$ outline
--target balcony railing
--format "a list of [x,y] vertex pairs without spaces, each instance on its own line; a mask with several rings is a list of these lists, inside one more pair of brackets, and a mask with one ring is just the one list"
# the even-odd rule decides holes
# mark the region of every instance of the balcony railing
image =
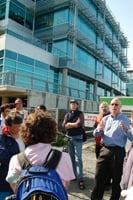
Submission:
[[16,87],[16,90],[19,90],[19,88],[29,90],[34,90],[42,92],[46,92],[62,95],[70,96],[74,98],[83,99],[94,100],[94,96],[93,93],[89,93],[88,91],[76,89],[71,87],[66,87],[61,85],[57,83],[44,80],[38,78],[25,75],[19,73],[9,72],[11,71],[7,71],[5,72],[1,72],[0,75],[0,87],[8,86],[12,86]]

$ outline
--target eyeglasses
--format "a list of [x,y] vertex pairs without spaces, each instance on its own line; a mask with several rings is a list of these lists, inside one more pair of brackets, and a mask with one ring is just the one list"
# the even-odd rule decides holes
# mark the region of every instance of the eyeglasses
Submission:
[[112,103],[111,106],[118,106],[120,104],[114,103]]

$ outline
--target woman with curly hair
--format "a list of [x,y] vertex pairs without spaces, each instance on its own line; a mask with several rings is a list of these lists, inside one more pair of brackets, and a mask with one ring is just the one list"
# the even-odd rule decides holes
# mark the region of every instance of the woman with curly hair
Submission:
[[[21,136],[26,146],[25,153],[26,156],[31,164],[32,165],[43,165],[47,157],[47,156],[51,149],[51,142],[55,141],[55,140],[57,133],[56,126],[56,122],[55,120],[50,113],[41,111],[36,111],[36,112],[29,114],[25,120],[21,130]],[[70,157],[68,153],[62,152],[62,155],[56,170],[61,178],[66,188],[67,189],[71,180],[75,179],[75,175],[74,174]],[[13,190],[14,192],[15,190],[15,184],[17,181],[21,173],[21,168],[17,158],[17,155],[15,155],[10,159],[9,170],[6,179],[10,184]],[[65,171],[64,168],[64,163],[65,165]]]

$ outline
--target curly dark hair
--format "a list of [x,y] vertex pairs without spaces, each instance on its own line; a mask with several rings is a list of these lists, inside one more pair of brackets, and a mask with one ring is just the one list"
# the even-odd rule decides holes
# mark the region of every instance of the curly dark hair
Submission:
[[54,141],[56,137],[57,132],[56,127],[56,122],[55,120],[50,113],[41,111],[37,111],[33,113],[31,113],[29,114],[24,121],[24,124],[21,129],[21,134],[23,141],[27,146],[39,143],[50,143]]

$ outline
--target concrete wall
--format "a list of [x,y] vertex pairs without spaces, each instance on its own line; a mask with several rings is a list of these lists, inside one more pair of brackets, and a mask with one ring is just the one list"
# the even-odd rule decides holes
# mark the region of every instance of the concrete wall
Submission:
[[[53,109],[59,109],[68,110],[69,108],[69,102],[71,98],[62,95],[58,95],[51,93],[46,93],[31,91],[30,90],[27,94],[27,107],[35,107],[40,104],[44,104],[47,108],[48,110]],[[93,102],[89,100],[79,100],[79,109],[83,111],[84,112],[89,112],[93,113],[94,112],[98,112],[99,110],[99,104],[97,102]]]
[[27,95],[27,106],[28,108],[33,107],[35,107],[40,104],[45,104],[45,97],[44,93],[39,92],[29,91]]
[[1,35],[0,38],[0,50],[6,49],[5,48],[5,37],[6,39],[5,35]]
[[[59,59],[57,56],[55,56],[48,52],[44,50],[33,45],[14,37],[10,35],[7,35],[6,38],[6,44],[5,48],[7,49],[15,52],[29,57],[40,61],[56,67],[58,67]],[[5,42],[4,40],[3,43]]]

